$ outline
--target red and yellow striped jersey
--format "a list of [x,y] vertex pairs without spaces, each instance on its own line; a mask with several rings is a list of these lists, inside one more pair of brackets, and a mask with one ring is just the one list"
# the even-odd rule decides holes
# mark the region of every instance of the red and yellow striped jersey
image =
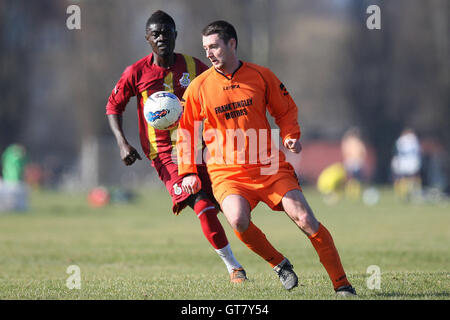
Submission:
[[177,97],[181,99],[186,89],[192,80],[198,75],[209,68],[199,60],[188,55],[176,53],[175,63],[172,67],[164,68],[153,64],[153,53],[145,57],[126,68],[109,97],[106,107],[106,114],[122,114],[125,110],[130,98],[136,95],[140,139],[143,152],[152,162],[153,166],[158,169],[162,165],[171,159],[172,150],[176,143],[176,128],[169,130],[158,130],[148,125],[143,114],[143,107],[148,96],[155,92],[164,90],[174,93]]

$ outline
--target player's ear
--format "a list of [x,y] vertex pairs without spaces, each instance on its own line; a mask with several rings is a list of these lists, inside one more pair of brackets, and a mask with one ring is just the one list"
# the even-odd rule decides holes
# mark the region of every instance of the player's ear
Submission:
[[175,31],[174,39],[175,39],[176,41],[177,37],[178,34],[176,30]]
[[236,39],[232,38],[230,40],[229,38],[228,44],[230,47],[231,48],[235,50],[236,50]]

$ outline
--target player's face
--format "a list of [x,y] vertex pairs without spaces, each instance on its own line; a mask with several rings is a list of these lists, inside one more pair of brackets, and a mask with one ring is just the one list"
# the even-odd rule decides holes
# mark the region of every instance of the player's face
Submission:
[[202,38],[203,42],[203,47],[205,51],[206,56],[211,62],[213,66],[217,69],[225,71],[227,70],[227,66],[233,58],[235,54],[233,43],[234,43],[234,39],[230,39],[227,44],[221,39],[220,39],[218,34],[211,34]]
[[157,55],[162,57],[166,57],[173,54],[175,46],[175,42],[177,33],[171,25],[163,24],[150,24],[148,29],[146,38],[152,48],[152,51]]

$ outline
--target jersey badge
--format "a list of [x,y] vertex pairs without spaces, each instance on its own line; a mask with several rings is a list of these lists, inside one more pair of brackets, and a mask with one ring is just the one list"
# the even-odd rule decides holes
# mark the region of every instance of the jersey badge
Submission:
[[180,84],[183,88],[187,88],[190,83],[191,79],[190,81],[190,74],[188,73],[183,73],[183,74],[179,81]]

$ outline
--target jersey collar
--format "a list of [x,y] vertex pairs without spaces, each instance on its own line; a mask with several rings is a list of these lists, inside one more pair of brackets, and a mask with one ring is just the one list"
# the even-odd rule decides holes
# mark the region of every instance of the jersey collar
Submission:
[[240,70],[243,65],[243,63],[240,59],[239,61],[239,65],[237,69],[230,75],[231,74],[226,75],[220,71],[215,68],[213,69],[217,72],[216,73],[224,77],[228,80],[232,80],[237,71]]
[[149,54],[148,57],[147,64],[148,62],[149,67],[154,68],[156,68],[166,70],[170,70],[174,68],[177,63],[178,57],[178,53],[174,52],[175,57],[174,64],[171,66],[167,68],[162,67],[155,64],[153,64],[154,53],[153,52]]

